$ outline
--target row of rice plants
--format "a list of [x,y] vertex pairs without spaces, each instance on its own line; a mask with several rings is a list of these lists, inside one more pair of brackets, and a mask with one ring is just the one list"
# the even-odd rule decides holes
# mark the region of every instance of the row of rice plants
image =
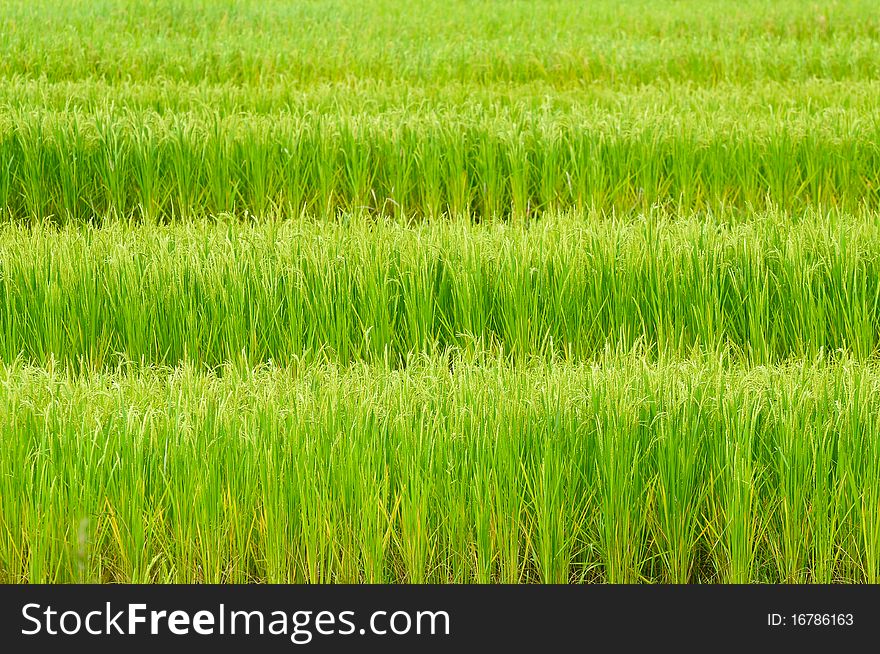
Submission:
[[360,212],[408,219],[452,215],[520,219],[548,211],[668,206],[680,212],[731,207],[802,209],[808,206],[854,209],[880,201],[880,142],[876,125],[857,132],[834,134],[780,130],[763,135],[740,130],[730,133],[692,133],[674,121],[664,129],[651,125],[623,130],[613,124],[588,127],[547,118],[520,124],[490,119],[449,123],[429,114],[414,122],[383,118],[326,116],[304,117],[270,115],[235,117],[118,120],[76,119],[76,114],[55,120],[25,117],[0,136],[0,202],[3,217],[17,219],[53,218],[57,222],[85,222],[107,217],[187,217],[228,212],[240,215],[335,216],[341,212]]
[[520,359],[531,355],[589,359],[607,350],[641,345],[648,354],[730,350],[745,361],[759,363],[845,351],[862,361],[874,357],[880,344],[880,236],[874,214],[765,214],[737,224],[715,215],[679,217],[658,212],[626,217],[560,215],[522,225],[478,225],[454,219],[409,227],[392,220],[369,222],[356,215],[341,223],[198,221],[175,225],[130,225],[114,221],[104,227],[5,226],[0,231],[0,359],[9,362],[21,356],[40,364],[56,360],[84,367],[99,367],[126,360],[173,364],[185,360],[214,365],[233,360],[286,363],[300,358],[401,363],[410,353],[494,349]]
[[0,368],[0,429],[5,436],[0,466],[0,581],[331,582],[877,582],[880,564],[880,375],[875,365],[820,360],[746,369],[730,361],[706,357],[649,364],[636,352],[589,366],[561,363],[512,366],[499,359],[416,358],[404,373],[379,365],[226,368],[211,374],[191,365],[173,369],[136,367],[75,376],[60,368],[39,369],[16,363]]

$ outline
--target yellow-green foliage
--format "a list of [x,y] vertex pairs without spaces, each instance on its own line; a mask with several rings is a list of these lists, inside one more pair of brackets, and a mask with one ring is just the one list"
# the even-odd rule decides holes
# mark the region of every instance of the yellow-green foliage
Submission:
[[0,4],[0,582],[132,581],[137,582],[877,582],[880,569],[880,9],[875,1],[377,0],[7,0]]
[[0,358],[10,363],[20,355],[43,364],[51,359],[90,367],[112,365],[121,360],[173,364],[186,360],[214,366],[229,360],[284,363],[307,357],[346,363],[355,360],[400,362],[413,353],[453,350],[498,350],[521,360],[533,355],[584,359],[606,350],[641,346],[647,355],[731,350],[754,364],[845,351],[862,360],[874,357],[880,344],[880,230],[874,214],[754,214],[679,218],[657,213],[616,219],[584,214],[548,217],[522,225],[475,225],[455,219],[409,227],[390,220],[371,221],[356,213],[341,223],[307,221],[265,222],[194,221],[172,226],[112,224],[99,228],[72,226],[59,230],[49,226],[0,228]]
[[[513,366],[500,358],[413,357],[403,371],[376,364],[227,367],[209,374],[191,365],[174,368],[130,368],[73,376],[58,368],[40,369],[18,363],[0,369],[0,428],[5,436],[0,468],[0,568],[2,581],[349,582],[648,581],[679,582],[877,582],[880,562],[880,370],[848,359],[746,369],[728,360],[705,357],[649,363],[634,353],[603,357],[590,364],[540,363]],[[73,546],[82,527],[89,533],[85,552]]]

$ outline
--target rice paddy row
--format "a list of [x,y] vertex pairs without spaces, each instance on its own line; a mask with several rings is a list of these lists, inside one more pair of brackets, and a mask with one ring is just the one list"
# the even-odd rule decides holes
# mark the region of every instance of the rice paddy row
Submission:
[[651,208],[657,204],[681,212],[735,208],[802,210],[808,206],[852,210],[880,205],[880,114],[857,107],[842,111],[788,111],[777,117],[770,111],[748,122],[730,105],[713,127],[691,120],[695,109],[676,107],[669,114],[652,105],[640,105],[636,114],[604,109],[533,109],[526,104],[474,105],[471,109],[436,107],[421,111],[320,114],[304,107],[278,113],[156,112],[11,109],[0,128],[0,219],[26,220],[51,218],[57,222],[88,222],[104,217],[187,218],[216,214],[336,217],[340,213],[360,212],[409,220],[455,215],[522,220],[538,214],[567,210]]
[[0,368],[0,430],[5,435],[0,467],[0,581],[323,582],[878,582],[880,563],[880,370],[851,360],[799,362],[780,367],[743,368],[734,362],[706,357],[649,364],[637,354],[606,358],[599,365],[539,364],[512,367],[500,359],[416,358],[405,372],[366,364],[244,368],[229,366],[210,374],[189,365],[173,369],[135,367],[76,376],[60,368],[35,368],[17,363]]
[[876,356],[880,344],[880,232],[873,214],[765,214],[737,224],[711,215],[677,218],[658,213],[614,218],[562,215],[524,225],[476,225],[461,219],[407,227],[392,221],[366,221],[357,215],[342,223],[303,221],[198,221],[169,226],[111,223],[102,228],[4,227],[0,230],[0,358],[8,363],[22,356],[39,364],[54,360],[96,368],[125,360],[171,364],[186,360],[210,366],[233,360],[286,363],[303,358],[326,358],[343,364],[356,360],[400,362],[412,354],[455,350],[497,350],[521,359],[530,356],[590,358],[610,348],[627,350],[639,344],[648,355],[730,350],[754,364],[844,351],[862,361]]

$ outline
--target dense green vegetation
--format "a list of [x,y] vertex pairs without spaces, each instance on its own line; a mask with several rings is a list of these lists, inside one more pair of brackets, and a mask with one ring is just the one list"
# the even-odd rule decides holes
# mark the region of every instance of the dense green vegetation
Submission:
[[880,14],[872,3],[675,2],[659,8],[648,2],[507,2],[503,8],[480,2],[196,2],[29,2],[9,2],[0,19],[0,103],[6,108],[0,130],[0,207],[11,218],[98,221],[109,215],[163,217],[224,212],[324,216],[360,211],[409,219],[448,213],[525,218],[548,210],[649,208],[659,202],[680,212],[727,207],[800,209],[815,204],[853,209],[879,200]]
[[0,457],[0,578],[7,580],[201,581],[474,582],[662,581],[787,582],[877,581],[880,554],[880,372],[850,360],[745,369],[725,359],[701,358],[648,365],[638,354],[602,358],[590,366],[557,363],[511,366],[502,359],[415,358],[404,372],[365,364],[244,368],[230,365],[211,375],[189,365],[173,369],[124,369],[80,376],[13,363],[0,371],[0,430],[13,435]]
[[511,88],[495,85],[475,92],[465,83],[413,89],[398,82],[318,85],[295,93],[286,85],[245,91],[231,86],[138,85],[15,83],[6,89],[7,118],[0,120],[0,203],[6,216],[20,220],[50,217],[57,222],[102,222],[109,217],[184,218],[218,213],[334,217],[341,212],[415,219],[451,214],[520,220],[559,210],[647,210],[658,205],[680,213],[707,210],[771,208],[798,210],[813,206],[853,210],[876,205],[880,195],[880,89],[877,85],[812,81],[791,88],[778,85],[695,89],[679,84],[626,90],[557,88],[542,84]]
[[864,361],[880,348],[880,229],[874,215],[772,214],[741,217],[738,223],[710,215],[674,219],[662,214],[620,219],[581,214],[544,219],[525,225],[479,225],[453,219],[412,227],[353,215],[341,223],[264,221],[253,224],[196,221],[170,226],[113,224],[102,228],[0,228],[0,358],[10,363],[21,355],[38,362],[58,361],[98,367],[124,360],[174,364],[189,359],[211,366],[234,360],[285,364],[306,357],[346,363],[356,360],[401,362],[411,353],[498,349],[521,360],[535,354],[585,359],[607,350],[641,346],[646,354],[733,350],[748,362],[761,363],[845,351]]
[[880,575],[880,11],[875,2],[642,1],[451,1],[9,0],[0,14],[0,582],[124,581],[615,582],[878,582]]
[[116,82],[163,79],[254,84],[282,80],[294,86],[326,79],[402,79],[412,83],[433,84],[451,79],[474,83],[544,80],[566,85],[580,82],[650,84],[662,78],[708,84],[724,79],[789,81],[813,78],[876,80],[880,67],[880,12],[872,0],[827,1],[681,0],[657,5],[653,0],[581,2],[574,0],[548,0],[489,3],[478,0],[395,2],[388,0],[345,1],[159,0],[147,4],[129,0],[10,0],[4,5],[1,73],[58,80],[98,78]]

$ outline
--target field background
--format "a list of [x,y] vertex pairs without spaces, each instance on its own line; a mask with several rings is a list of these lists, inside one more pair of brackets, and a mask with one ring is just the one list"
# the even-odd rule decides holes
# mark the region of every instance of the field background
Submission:
[[218,0],[7,0],[0,9],[0,582],[762,582],[877,583],[880,575],[880,9],[872,1],[388,1],[342,2]]

